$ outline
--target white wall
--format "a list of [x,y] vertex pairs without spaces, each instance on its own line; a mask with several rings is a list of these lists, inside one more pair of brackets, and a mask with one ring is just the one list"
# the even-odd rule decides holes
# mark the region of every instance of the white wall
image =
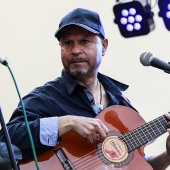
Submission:
[[[155,19],[156,29],[146,36],[126,39],[120,35],[117,25],[113,23],[114,16],[112,11],[115,1],[97,0],[75,0],[71,1],[67,0],[62,1],[52,0],[31,0],[27,1],[19,0],[12,1],[8,0],[0,0],[0,54],[8,57],[9,64],[14,74],[22,96],[26,94],[35,87],[43,84],[47,81],[55,78],[60,75],[62,67],[60,59],[60,49],[57,41],[54,37],[54,34],[58,27],[61,17],[74,8],[81,7],[93,10],[98,12],[102,18],[106,34],[109,39],[109,47],[100,69],[101,72],[130,85],[130,87],[125,94],[142,115],[146,121],[152,120],[170,110],[170,104],[169,100],[170,96],[170,75],[152,67],[144,67],[140,64],[139,59],[140,54],[145,51],[150,51],[163,60],[168,61],[170,60],[170,51],[169,44],[170,32],[165,27],[161,18],[158,18],[158,5],[153,10],[155,14],[154,21]],[[6,67],[0,66],[0,104],[2,108],[6,123],[8,121],[19,100],[12,79],[8,70]],[[162,152],[165,148],[165,141],[167,134],[166,134],[161,137],[151,146],[147,147],[146,152],[152,154],[156,154]]]

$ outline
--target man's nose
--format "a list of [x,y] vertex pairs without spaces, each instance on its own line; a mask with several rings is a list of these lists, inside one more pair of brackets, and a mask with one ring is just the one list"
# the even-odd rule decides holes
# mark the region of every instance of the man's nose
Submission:
[[74,43],[72,50],[72,52],[78,54],[76,53],[81,53],[82,49],[81,45],[78,43]]

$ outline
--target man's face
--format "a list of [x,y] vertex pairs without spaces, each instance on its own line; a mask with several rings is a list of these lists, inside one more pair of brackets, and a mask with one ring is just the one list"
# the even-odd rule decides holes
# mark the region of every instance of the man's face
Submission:
[[67,26],[64,31],[63,31],[60,39],[61,53],[61,57],[64,68],[72,75],[74,76],[79,75],[92,75],[98,72],[98,68],[102,60],[103,51],[104,47],[103,46],[103,42],[99,35],[94,34],[90,32],[85,29],[78,26],[72,26],[74,25],[70,26]]

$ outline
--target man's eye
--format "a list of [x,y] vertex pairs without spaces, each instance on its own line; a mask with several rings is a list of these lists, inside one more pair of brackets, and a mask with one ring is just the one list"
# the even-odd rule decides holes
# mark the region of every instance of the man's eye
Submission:
[[65,44],[66,45],[70,45],[71,43],[71,41],[65,41],[64,45]]
[[89,43],[89,40],[82,40],[82,43],[86,44]]

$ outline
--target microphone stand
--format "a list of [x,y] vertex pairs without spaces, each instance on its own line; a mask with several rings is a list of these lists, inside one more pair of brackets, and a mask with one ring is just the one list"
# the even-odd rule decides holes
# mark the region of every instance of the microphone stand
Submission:
[[6,126],[3,116],[1,109],[1,106],[0,108],[0,122],[2,127],[2,131],[3,131],[5,137],[5,141],[7,145],[8,152],[10,157],[11,163],[14,170],[18,170],[18,169],[15,158],[14,153],[11,142],[8,132]]

